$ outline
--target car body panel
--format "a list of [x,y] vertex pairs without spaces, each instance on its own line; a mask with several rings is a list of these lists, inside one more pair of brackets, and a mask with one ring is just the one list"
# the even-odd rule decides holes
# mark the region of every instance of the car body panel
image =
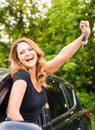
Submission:
[[[87,115],[81,106],[79,101],[77,97],[73,88],[70,83],[60,78],[53,75],[47,78],[47,84],[51,85],[50,86],[50,87],[47,91],[48,100],[47,105],[44,106],[42,112],[41,116],[39,119],[39,125],[41,125],[43,129],[44,130],[91,130],[91,124],[90,117],[87,116]],[[8,69],[2,69],[1,67],[0,72],[0,88],[5,85],[8,85],[11,89],[12,83],[12,79],[10,74],[10,70]],[[2,105],[0,106],[0,117],[2,111],[3,107],[1,107]],[[2,121],[3,121],[6,115],[4,115],[3,120],[2,119],[2,117],[1,117],[0,118],[1,120]]]

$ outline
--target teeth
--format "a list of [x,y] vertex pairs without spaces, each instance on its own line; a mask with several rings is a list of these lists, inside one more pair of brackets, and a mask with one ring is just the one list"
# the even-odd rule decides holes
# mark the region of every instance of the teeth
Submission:
[[25,61],[29,61],[34,59],[32,58],[28,59]]

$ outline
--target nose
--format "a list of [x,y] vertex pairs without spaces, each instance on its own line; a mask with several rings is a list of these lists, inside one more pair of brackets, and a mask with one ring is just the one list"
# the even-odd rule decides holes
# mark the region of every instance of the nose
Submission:
[[26,55],[30,55],[30,53],[27,49],[25,53]]

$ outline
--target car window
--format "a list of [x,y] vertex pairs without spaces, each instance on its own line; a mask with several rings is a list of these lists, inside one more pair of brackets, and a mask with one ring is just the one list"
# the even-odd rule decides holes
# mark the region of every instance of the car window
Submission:
[[60,82],[56,80],[54,80],[48,79],[47,82],[50,86],[49,90],[48,88],[47,91],[48,101],[50,110],[51,118],[54,118],[61,115],[62,114],[68,111],[67,104],[64,96],[62,91],[60,87]]
[[71,86],[68,82],[65,81],[64,83],[65,87],[66,97],[68,101],[69,107],[69,109],[73,107],[74,106],[73,93]]
[[4,79],[10,72],[10,71],[11,70],[7,69],[0,68],[0,80],[1,82],[3,78]]

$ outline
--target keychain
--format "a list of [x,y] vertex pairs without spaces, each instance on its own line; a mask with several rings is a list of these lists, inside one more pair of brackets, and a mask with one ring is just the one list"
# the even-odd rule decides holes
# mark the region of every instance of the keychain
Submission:
[[82,36],[82,46],[83,48],[85,44],[86,45],[88,42],[88,40],[85,33],[83,31]]

